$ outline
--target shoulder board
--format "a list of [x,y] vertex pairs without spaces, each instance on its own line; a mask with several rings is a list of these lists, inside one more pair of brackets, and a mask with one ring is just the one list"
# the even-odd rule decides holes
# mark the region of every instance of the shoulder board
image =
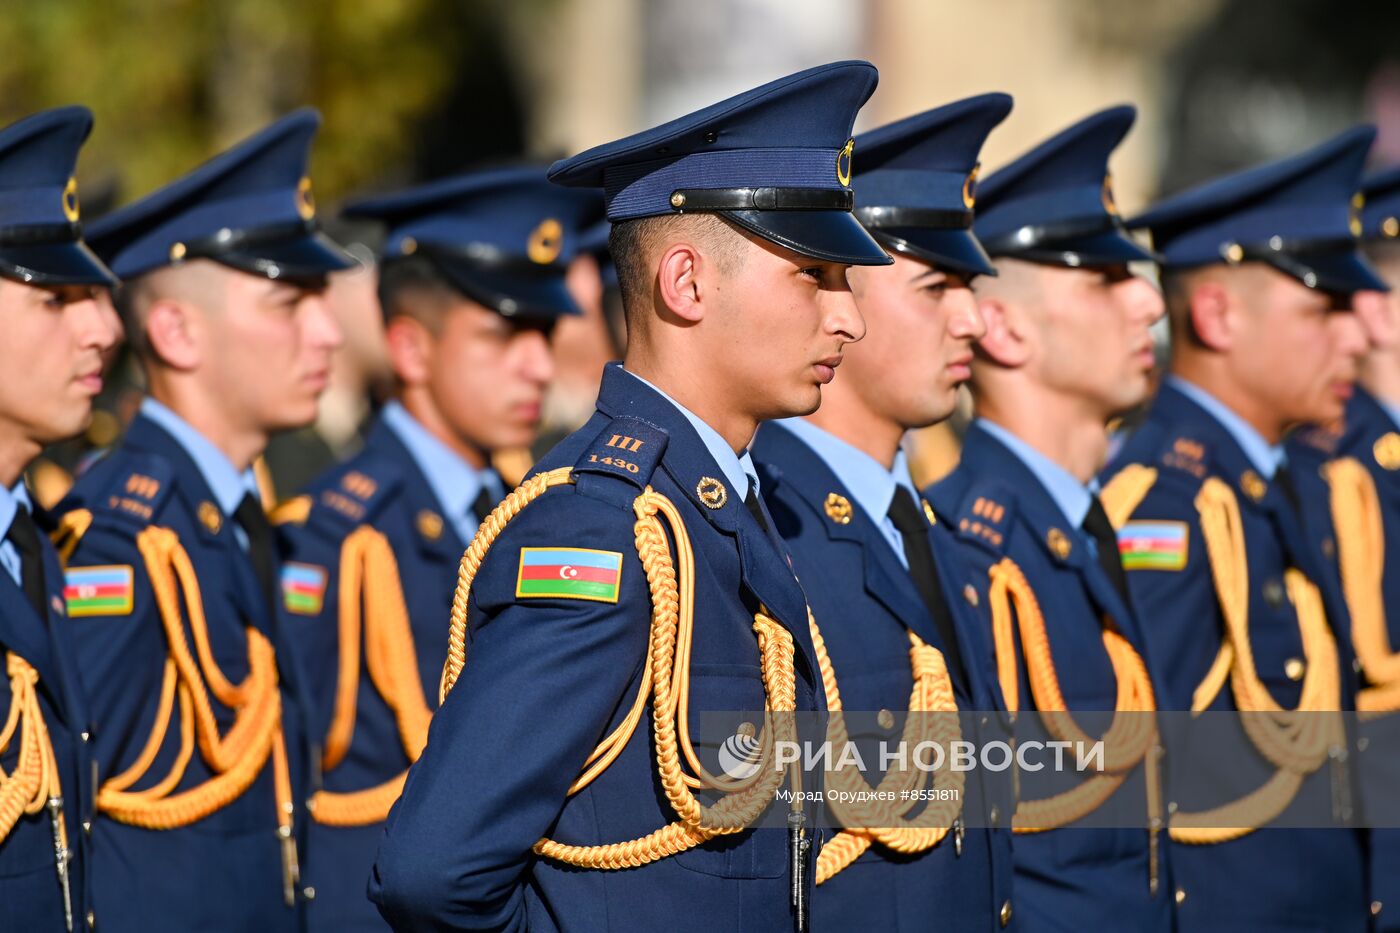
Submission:
[[1289,442],[1316,452],[1323,457],[1330,458],[1337,455],[1343,434],[1343,422],[1332,425],[1324,426],[1317,425],[1305,427],[1294,431],[1289,437]]
[[660,461],[669,439],[664,429],[650,423],[630,417],[620,417],[609,422],[586,447],[572,468],[576,475],[613,477],[642,490],[646,487]]
[[958,536],[994,553],[1002,553],[1014,510],[1014,501],[1003,485],[993,482],[973,482],[958,507],[954,521],[954,528]]
[[391,498],[401,481],[399,470],[388,463],[368,457],[360,457],[336,468],[313,484],[309,493],[287,502],[286,521],[291,521],[301,514],[300,524],[323,531],[335,537],[343,537],[372,518]]
[[90,502],[94,519],[107,515],[141,527],[152,523],[173,489],[175,474],[170,464],[164,458],[143,454],[131,454],[123,457],[120,465],[112,463],[107,483]]

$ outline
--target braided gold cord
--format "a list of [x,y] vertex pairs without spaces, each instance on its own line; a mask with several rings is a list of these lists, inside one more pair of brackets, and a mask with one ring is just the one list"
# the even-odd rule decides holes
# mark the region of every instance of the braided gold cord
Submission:
[[1227,669],[1235,706],[1242,712],[1241,723],[1257,750],[1279,770],[1264,785],[1234,802],[1199,813],[1177,812],[1171,819],[1171,837],[1180,843],[1211,844],[1237,839],[1272,820],[1290,804],[1304,779],[1326,761],[1332,748],[1345,743],[1340,707],[1340,679],[1337,650],[1318,589],[1293,567],[1285,571],[1286,590],[1296,613],[1307,667],[1296,710],[1283,710],[1259,678],[1255,665],[1248,629],[1249,578],[1242,520],[1235,494],[1224,481],[1213,477],[1205,481],[1196,500],[1213,579],[1225,624],[1224,643],[1215,665],[1193,700],[1193,712],[1207,709],[1221,685],[1220,669]]
[[[596,748],[568,792],[572,795],[583,789],[618,757],[639,724],[650,694],[657,766],[664,793],[680,819],[639,838],[605,845],[577,846],[542,838],[534,845],[535,854],[578,867],[611,870],[637,867],[686,850],[717,836],[745,831],[774,800],[775,792],[786,777],[786,770],[769,766],[774,740],[795,741],[796,725],[790,714],[796,710],[792,636],[763,610],[754,619],[766,699],[760,769],[748,779],[735,781],[710,775],[698,764],[685,729],[689,686],[689,653],[694,627],[693,553],[681,514],[667,497],[649,487],[634,500],[636,549],[647,579],[652,605],[647,661],[638,695],[624,720]],[[484,522],[463,557],[453,605],[448,657],[443,671],[441,693],[444,700],[459,677],[466,660],[465,639],[470,587],[491,545],[511,520],[551,487],[572,482],[571,471],[567,467],[532,477],[505,498]],[[702,805],[691,790],[702,787],[727,793],[713,806]],[[666,531],[669,525],[678,556],[673,560]],[[697,774],[687,774],[682,764],[683,755]]]
[[[960,812],[965,775],[945,764],[934,777],[935,799],[911,821],[903,817],[921,802],[906,792],[923,789],[929,775],[919,768],[891,769],[873,790],[880,794],[893,793],[899,802],[869,799],[872,789],[857,767],[827,767],[827,787],[842,793],[828,801],[832,813],[845,827],[818,853],[816,883],[820,885],[846,868],[875,841],[896,852],[911,854],[926,851],[941,842]],[[909,713],[900,739],[905,749],[932,742],[945,749],[962,737],[957,717],[958,709],[942,653],[909,631],[911,667],[914,679],[909,701]],[[819,628],[809,612],[809,624],[829,709],[827,742],[831,748],[845,748],[849,742],[836,675]]]
[[1338,561],[1345,597],[1350,611],[1353,645],[1369,685],[1358,692],[1357,709],[1364,717],[1400,710],[1400,653],[1393,649],[1388,631],[1383,595],[1383,577],[1385,565],[1385,539],[1379,499],[1373,478],[1362,464],[1350,457],[1331,461],[1325,468],[1330,490],[1330,506],[1335,527]]
[[[425,746],[431,715],[424,695],[402,583],[390,544],[381,532],[368,525],[357,528],[342,545],[339,575],[339,664],[334,714],[327,735],[321,767],[328,773],[342,761],[353,739],[360,682],[361,640],[371,683],[395,715],[401,745],[410,762],[416,761]],[[406,770],[374,787],[348,792],[316,791],[309,805],[314,818],[325,825],[346,826],[366,825],[383,821],[403,788]]]
[[41,813],[50,798],[62,796],[56,759],[37,695],[38,674],[30,664],[13,652],[6,652],[6,672],[9,679],[11,700],[6,722],[0,733],[0,754],[8,750],[17,730],[19,734],[19,750],[14,772],[7,774],[0,768],[0,843],[6,838],[22,815]]

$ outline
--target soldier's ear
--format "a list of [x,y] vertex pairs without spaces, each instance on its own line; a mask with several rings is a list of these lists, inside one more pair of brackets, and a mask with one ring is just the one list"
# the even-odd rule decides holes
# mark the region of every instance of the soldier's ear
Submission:
[[397,380],[405,386],[425,384],[430,375],[430,362],[433,338],[427,327],[420,321],[410,316],[401,314],[390,317],[385,326],[385,339],[390,363]]
[[1198,282],[1192,287],[1189,297],[1189,314],[1192,332],[1202,345],[1211,350],[1220,351],[1228,350],[1234,343],[1235,323],[1230,290],[1222,283],[1209,278]]
[[681,241],[669,245],[660,256],[657,263],[657,287],[659,296],[666,309],[688,323],[697,323],[704,318],[703,294],[701,278],[707,262],[701,250],[689,242]]
[[985,325],[986,331],[976,345],[981,353],[993,362],[1007,368],[1019,368],[1029,359],[1030,349],[1019,330],[1020,325],[1011,305],[998,296],[987,295],[979,297],[977,304],[978,311]]
[[144,323],[147,343],[154,357],[164,365],[176,370],[189,371],[198,367],[203,356],[198,337],[201,323],[195,310],[184,302],[173,298],[158,298],[151,303],[146,312]]

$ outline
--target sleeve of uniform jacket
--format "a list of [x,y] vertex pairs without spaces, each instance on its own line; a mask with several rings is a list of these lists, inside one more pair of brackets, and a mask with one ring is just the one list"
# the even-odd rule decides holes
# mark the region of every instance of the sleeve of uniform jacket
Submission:
[[[567,790],[621,708],[629,703],[645,656],[650,619],[649,592],[635,549],[631,508],[594,499],[568,486],[553,488],[524,509],[493,544],[471,589],[466,663],[452,692],[433,719],[425,752],[410,771],[402,797],[392,810],[370,882],[370,895],[396,930],[513,930],[525,927],[524,887],[534,844],[548,832],[566,803]],[[522,547],[580,547],[621,552],[623,558],[618,602],[515,596]],[[646,741],[648,730],[642,725],[632,741]]]

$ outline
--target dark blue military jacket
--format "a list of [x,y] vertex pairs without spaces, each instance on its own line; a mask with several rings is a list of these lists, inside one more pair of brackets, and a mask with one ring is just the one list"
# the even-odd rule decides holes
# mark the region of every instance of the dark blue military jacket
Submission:
[[[703,711],[761,711],[765,700],[753,618],[761,603],[792,634],[795,647],[796,709],[820,710],[821,688],[808,631],[806,603],[776,536],[764,531],[743,504],[743,490],[716,491],[719,468],[681,411],[618,365],[606,369],[594,418],[545,457],[537,470],[574,467],[576,483],[551,489],[521,511],[490,548],[471,589],[465,667],[433,721],[426,750],[409,774],[404,794],[392,810],[371,881],[370,894],[396,929],[623,930],[779,930],[792,928],[787,832],[776,828],[748,830],[627,870],[583,870],[531,854],[541,836],[567,844],[600,845],[643,837],[677,819],[658,782],[650,705],[631,741],[607,770],[574,797],[566,793],[596,745],[620,723],[636,697],[646,663],[652,604],[635,543],[633,500],[648,486],[675,502],[694,550],[695,624],[689,692],[693,731]],[[616,601],[516,596],[526,548],[581,548],[622,555]]]
[[[1370,547],[1368,540],[1352,528],[1343,533],[1334,526],[1327,467],[1335,458],[1350,457],[1360,464],[1373,482],[1384,544],[1379,593],[1384,632],[1392,652],[1400,645],[1400,430],[1380,400],[1358,384],[1341,426],[1305,428],[1290,438],[1288,449],[1301,489],[1310,545],[1316,545],[1339,586],[1341,580],[1339,563],[1344,547]],[[1377,930],[1400,931],[1400,815],[1400,802],[1393,791],[1400,781],[1400,717],[1393,714],[1359,720],[1355,759],[1366,825],[1374,827],[1369,837],[1371,902]],[[1358,656],[1353,662],[1359,690],[1384,689],[1395,681],[1365,670]]]
[[[330,728],[339,678],[340,565],[342,546],[353,530],[366,524],[383,535],[392,549],[411,628],[415,660],[426,707],[435,710],[446,652],[451,606],[465,546],[410,452],[389,425],[377,419],[369,431],[362,452],[321,476],[305,490],[309,508],[304,519],[279,524],[284,559],[297,571],[283,586],[304,581],[318,592],[309,603],[284,595],[281,616],[313,695],[312,734],[322,741]],[[318,893],[307,909],[312,930],[384,930],[385,923],[366,894],[366,884],[383,831],[382,819],[357,826],[329,826],[313,821],[310,827],[308,880]],[[364,626],[374,621],[362,618],[360,678],[351,743],[341,762],[322,773],[321,790],[333,793],[360,792],[391,780],[412,764],[402,742],[396,715],[364,670]]]
[[[63,573],[56,554],[46,546],[44,554],[44,578],[49,600],[46,617],[40,620],[22,590],[7,573],[0,571],[0,657],[12,652],[25,660],[38,674],[37,697],[59,770],[70,859],[69,893],[75,931],[88,928],[91,836],[86,829],[91,826],[93,804],[90,718],[69,639],[69,622],[65,617]],[[54,831],[49,810],[33,815],[21,815],[7,836],[0,840],[0,930],[65,930],[65,907],[62,887],[57,870]],[[0,758],[0,767],[12,778],[22,743],[19,725]],[[0,687],[0,725],[9,716],[12,699],[9,673]]]
[[[239,684],[249,673],[247,626],[262,632],[277,651],[283,727],[289,752],[296,827],[303,825],[307,766],[298,678],[249,558],[235,536],[232,518],[221,514],[197,466],[170,434],[143,415],[136,417],[120,444],[80,478],[59,510],[91,509],[92,523],[68,560],[69,571],[92,566],[130,568],[133,596],[129,611],[75,618],[70,623],[78,665],[95,721],[94,746],[99,787],[129,768],[141,756],[156,723],[169,647],[137,536],[148,527],[163,527],[176,533],[196,574],[207,622],[210,654],[230,683]],[[225,806],[187,826],[161,830],[143,829],[99,814],[93,829],[93,896],[104,930],[135,931],[243,930],[298,931],[301,911],[284,902],[284,867],[271,756],[248,788]],[[129,789],[137,791],[156,785],[178,765],[183,712],[176,702],[162,743],[145,775]],[[214,774],[197,746],[173,792],[177,794],[203,783]],[[236,713],[209,694],[221,735],[227,735]],[[186,640],[196,651],[187,608],[182,613]]]
[[[868,516],[822,458],[797,436],[778,424],[761,428],[753,452],[764,473],[763,490],[778,530],[789,548],[831,660],[845,711],[908,710],[913,680],[908,632],[941,651],[945,646],[911,578],[875,522],[883,516]],[[1005,929],[1002,910],[1011,900],[1011,834],[1008,826],[988,828],[1014,809],[1010,772],[969,772],[964,789],[963,813],[977,813],[959,840],[952,832],[932,849],[911,858],[874,843],[858,860],[817,888],[813,930],[925,930],[931,927],[970,931]],[[952,678],[957,702],[963,715],[964,725],[981,724],[986,735],[1005,735],[1005,711],[996,679],[989,624],[961,593],[973,576],[959,558],[945,517],[928,529],[968,679]],[[832,493],[845,499],[845,522],[833,520],[826,507]],[[883,738],[896,740],[895,726]]]
[[[1151,673],[1154,669],[1137,614],[1125,605],[1093,555],[1034,473],[1009,449],[986,431],[969,431],[958,468],[925,492],[938,514],[951,516],[964,557],[978,575],[977,592],[986,599],[989,568],[1008,557],[1020,568],[1039,602],[1065,702],[1070,710],[1088,713],[1115,710],[1118,682],[1102,640],[1103,625],[1112,624],[1131,643]],[[1024,928],[1035,930],[1171,930],[1170,872],[1164,840],[1158,839],[1157,891],[1154,895],[1143,766],[1139,763],[1113,795],[1112,805],[1119,814],[1140,814],[1140,828],[1069,828],[1016,835],[1014,845],[1016,912]],[[1021,708],[1035,707],[1020,638],[1015,639]],[[1107,726],[1107,717],[1082,717],[1081,724],[1094,736]],[[1052,780],[1043,785],[1057,793],[1080,781],[1080,775],[1065,774],[1063,787]],[[1042,796],[1029,794],[1023,777],[1022,798]]]
[[[1128,568],[1131,591],[1145,623],[1149,649],[1159,665],[1159,708],[1186,711],[1220,650],[1225,627],[1195,501],[1206,479],[1217,476],[1234,491],[1240,510],[1248,570],[1249,639],[1259,678],[1277,703],[1290,710],[1298,704],[1305,665],[1298,620],[1284,583],[1285,570],[1295,567],[1319,588],[1337,644],[1342,706],[1350,706],[1352,681],[1345,612],[1332,576],[1317,558],[1321,544],[1310,540],[1299,517],[1277,484],[1263,482],[1238,442],[1210,413],[1169,383],[1162,387],[1144,424],[1126,443],[1105,476],[1113,476],[1131,463],[1156,468],[1156,481],[1130,517],[1132,522],[1178,523],[1185,535],[1180,570]],[[1281,828],[1255,831],[1229,842],[1172,846],[1182,930],[1270,929],[1287,930],[1364,930],[1367,926],[1366,872],[1361,835],[1349,829]],[[1237,746],[1246,752],[1228,757],[1195,748],[1170,749],[1171,783],[1181,792],[1206,780],[1235,788],[1241,796],[1255,790],[1275,772],[1270,764],[1251,749],[1242,731]],[[1347,767],[1324,766],[1305,780],[1292,806],[1330,813],[1337,792],[1350,796],[1354,776]],[[1237,709],[1228,681],[1214,696],[1208,711]],[[1181,798],[1181,811],[1201,809]]]

